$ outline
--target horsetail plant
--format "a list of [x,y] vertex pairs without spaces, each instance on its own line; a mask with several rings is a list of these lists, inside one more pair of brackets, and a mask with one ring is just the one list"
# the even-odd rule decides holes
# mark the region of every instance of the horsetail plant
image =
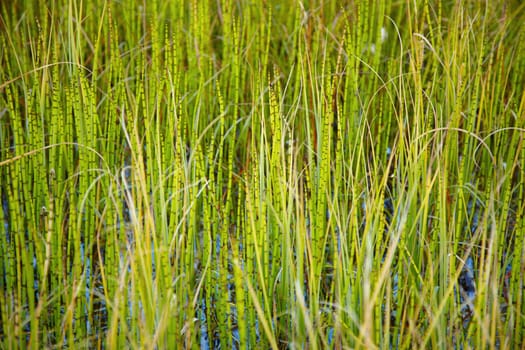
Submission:
[[0,348],[288,348],[292,349],[393,348],[519,348],[524,346],[524,184],[525,61],[524,38],[525,5],[518,1],[419,1],[405,2],[354,0],[338,2],[198,0],[161,2],[71,1],[14,0],[0,7]]

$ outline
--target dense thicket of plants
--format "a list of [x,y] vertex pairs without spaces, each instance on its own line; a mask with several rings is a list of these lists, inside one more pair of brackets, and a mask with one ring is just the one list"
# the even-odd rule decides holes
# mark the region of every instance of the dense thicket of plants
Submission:
[[525,118],[525,5],[520,1],[349,1],[136,1],[14,0],[0,4],[0,348],[86,347],[125,348],[387,348],[521,348],[525,337],[524,272]]

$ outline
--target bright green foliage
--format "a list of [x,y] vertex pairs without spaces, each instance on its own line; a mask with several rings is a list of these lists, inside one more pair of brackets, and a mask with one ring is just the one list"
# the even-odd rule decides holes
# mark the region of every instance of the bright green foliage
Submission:
[[331,349],[523,348],[525,336],[525,223],[525,3],[516,0],[414,1],[250,1],[218,0],[132,1],[14,0],[0,3],[0,348],[192,348]]

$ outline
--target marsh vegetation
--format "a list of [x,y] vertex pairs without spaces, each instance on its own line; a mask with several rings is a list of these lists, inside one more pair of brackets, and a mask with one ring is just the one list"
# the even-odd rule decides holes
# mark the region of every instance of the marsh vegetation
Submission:
[[524,276],[525,114],[525,5],[520,1],[372,1],[364,0],[334,1],[132,1],[14,0],[0,5],[0,348],[153,348],[426,349],[516,349],[524,346],[525,332]]

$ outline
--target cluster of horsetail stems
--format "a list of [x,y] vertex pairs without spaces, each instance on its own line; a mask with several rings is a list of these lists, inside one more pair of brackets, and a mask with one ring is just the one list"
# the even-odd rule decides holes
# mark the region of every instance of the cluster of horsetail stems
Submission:
[[408,349],[515,349],[525,347],[524,248],[525,162],[525,4],[521,1],[438,0],[252,1],[224,0],[122,1],[100,0],[15,0],[0,3],[0,348],[113,348]]

